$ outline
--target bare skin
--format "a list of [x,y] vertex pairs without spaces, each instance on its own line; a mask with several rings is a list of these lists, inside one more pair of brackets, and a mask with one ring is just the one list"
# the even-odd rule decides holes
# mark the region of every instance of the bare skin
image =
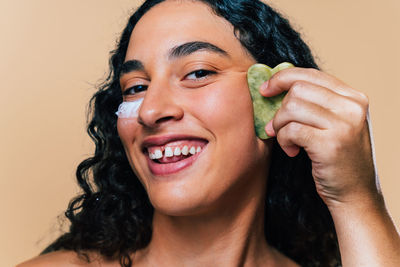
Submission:
[[270,96],[288,91],[281,108],[271,122],[266,125],[266,132],[271,136],[276,136],[279,143],[289,156],[295,156],[299,151],[299,147],[303,147],[311,159],[313,175],[317,191],[328,207],[333,218],[338,237],[343,266],[400,266],[400,239],[399,234],[385,206],[379,185],[378,177],[376,173],[368,122],[368,98],[334,77],[316,70],[295,68],[281,71],[261,87],[260,93],[265,96]]
[[[135,85],[147,86],[147,90],[138,94],[125,94],[124,101],[145,97],[136,120],[118,120],[118,131],[133,169],[141,180],[155,209],[152,239],[148,247],[133,254],[134,266],[297,266],[297,264],[268,245],[264,238],[264,204],[266,177],[268,173],[271,145],[270,141],[264,142],[255,137],[253,126],[252,105],[246,82],[246,71],[255,61],[244,49],[233,34],[232,26],[223,19],[213,14],[207,6],[199,2],[171,0],[161,3],[145,14],[133,31],[125,60],[139,60],[145,69],[131,71],[121,77],[121,88],[125,92]],[[375,172],[367,121],[368,100],[365,96],[331,76],[316,70],[293,68],[278,73],[259,89],[262,95],[269,96],[288,91],[281,108],[266,129],[268,135],[275,137],[288,156],[295,156],[301,147],[305,148],[312,162],[313,174],[319,194],[331,212],[338,235],[343,266],[400,266],[400,238],[385,208]],[[147,137],[181,133],[207,139],[207,146],[195,163],[187,168],[166,176],[153,173],[140,146]],[[36,258],[19,266],[119,266],[117,262],[108,262],[93,253],[94,260],[89,264],[79,259],[75,253],[62,251]],[[228,56],[205,48],[174,59],[169,54],[174,47],[194,41],[207,42],[221,48]],[[211,70],[215,73],[197,77],[194,72],[198,70]]]

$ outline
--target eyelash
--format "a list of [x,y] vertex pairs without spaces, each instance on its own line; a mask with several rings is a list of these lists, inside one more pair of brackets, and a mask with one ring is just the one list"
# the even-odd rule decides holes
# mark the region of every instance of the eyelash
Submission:
[[185,78],[186,78],[191,75],[195,75],[195,77],[197,73],[198,74],[202,77],[196,77],[193,79],[191,80],[199,81],[203,80],[207,78],[207,76],[216,74],[216,72],[214,71],[202,69],[198,69],[200,70],[196,70],[186,75]]
[[[123,92],[123,95],[133,95],[143,91],[147,90],[148,85],[136,85],[134,86],[133,86],[127,89]],[[133,91],[133,92],[130,91],[134,90]]]
[[[207,78],[207,76],[213,75],[217,73],[214,71],[202,69],[200,69],[192,72],[191,72],[184,77],[184,79],[187,79],[190,75],[194,75],[196,76],[192,79],[188,79],[188,80],[201,81]],[[148,86],[146,85],[136,85],[126,89],[123,93],[123,95],[133,95],[147,90]],[[195,77],[199,75],[201,77]]]

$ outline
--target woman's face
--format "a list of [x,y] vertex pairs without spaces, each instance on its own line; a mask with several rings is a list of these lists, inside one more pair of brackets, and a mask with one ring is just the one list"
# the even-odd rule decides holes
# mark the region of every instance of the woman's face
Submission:
[[222,203],[230,203],[254,184],[256,180],[266,178],[269,148],[255,136],[251,99],[246,80],[247,69],[256,62],[244,49],[234,35],[232,26],[224,19],[215,15],[208,6],[202,3],[189,1],[165,1],[149,10],[138,22],[132,33],[120,81],[124,96],[124,101],[133,101],[139,98],[144,98],[137,118],[118,118],[118,131],[131,165],[144,186],[155,209],[166,214],[177,215],[200,214]]

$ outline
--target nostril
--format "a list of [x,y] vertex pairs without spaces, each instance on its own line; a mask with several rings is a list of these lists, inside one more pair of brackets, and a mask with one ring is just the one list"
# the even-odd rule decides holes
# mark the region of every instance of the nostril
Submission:
[[171,98],[163,97],[161,99],[157,98],[151,94],[151,90],[149,90],[145,93],[147,94],[143,102],[139,111],[138,118],[138,123],[147,128],[152,128],[161,126],[164,122],[181,120],[179,119],[183,118],[184,112],[181,106],[175,103],[175,100]]
[[169,117],[164,117],[157,120],[156,119],[156,124],[159,124],[169,120],[173,120],[175,118],[172,116],[167,116]]
[[152,124],[147,123],[140,117],[138,117],[138,123],[142,125],[142,126],[151,127],[157,127],[157,125],[162,124],[164,122],[166,122],[170,120],[174,120],[174,117],[172,116],[166,116],[168,117],[163,117],[159,119],[158,119],[153,123],[155,124],[151,123]]

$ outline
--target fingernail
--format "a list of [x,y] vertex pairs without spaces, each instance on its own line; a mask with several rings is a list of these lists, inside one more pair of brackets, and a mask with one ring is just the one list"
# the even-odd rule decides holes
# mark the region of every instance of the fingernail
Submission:
[[268,87],[269,81],[264,82],[261,86],[260,89],[260,90],[264,92],[266,91]]
[[265,128],[265,130],[267,134],[267,135],[272,137],[275,136],[275,132],[273,128],[273,120],[272,120],[268,122]]

